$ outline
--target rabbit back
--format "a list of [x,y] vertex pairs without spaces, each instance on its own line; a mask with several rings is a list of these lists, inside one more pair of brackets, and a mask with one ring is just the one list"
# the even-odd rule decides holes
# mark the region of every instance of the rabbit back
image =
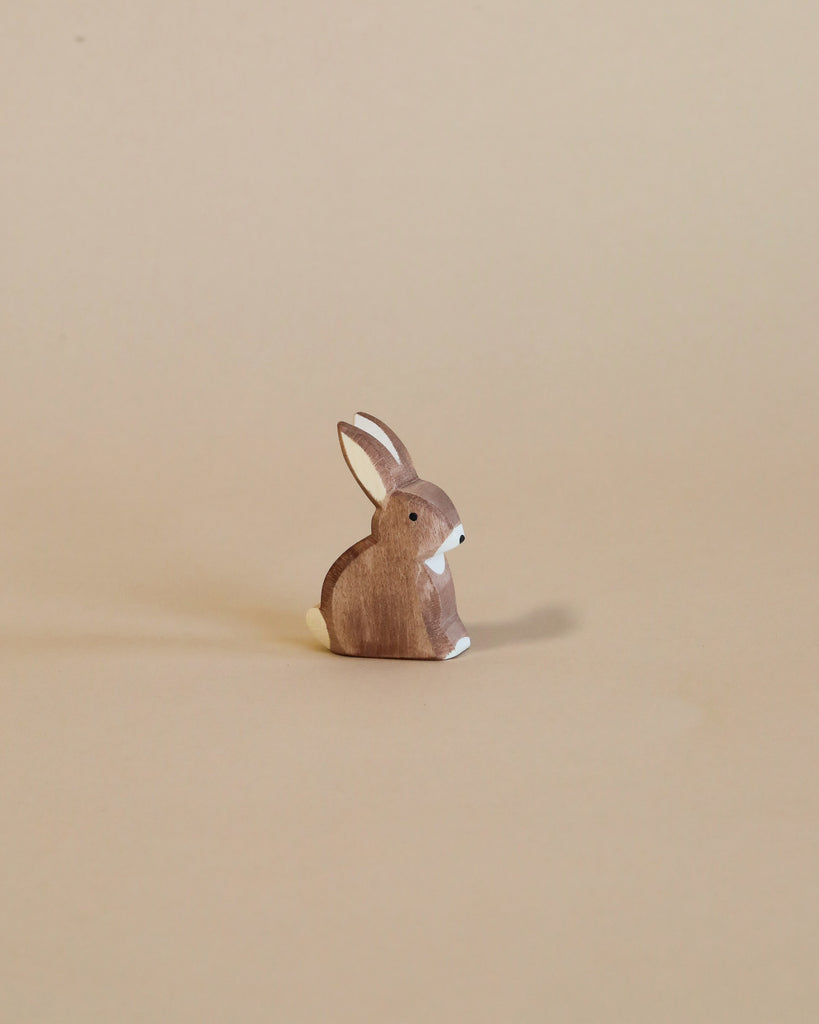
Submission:
[[320,608],[328,628],[331,650],[337,653],[357,656],[426,659],[439,657],[429,636],[427,622],[436,616],[437,597],[424,586],[425,567],[417,562],[396,563],[390,552],[369,537],[355,545],[341,556],[329,571],[323,588]]

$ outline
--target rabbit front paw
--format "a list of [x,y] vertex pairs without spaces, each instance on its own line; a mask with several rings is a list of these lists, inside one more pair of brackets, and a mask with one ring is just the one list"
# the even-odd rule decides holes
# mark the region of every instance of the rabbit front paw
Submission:
[[444,660],[448,660],[457,656],[470,647],[471,641],[467,635],[458,640],[454,648],[446,655]]

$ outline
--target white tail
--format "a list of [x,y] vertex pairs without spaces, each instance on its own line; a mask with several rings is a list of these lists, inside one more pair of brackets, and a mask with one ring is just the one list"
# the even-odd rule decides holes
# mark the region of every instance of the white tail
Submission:
[[328,630],[323,615],[318,607],[313,607],[308,610],[306,617],[307,626],[315,639],[328,649],[330,649],[330,640]]

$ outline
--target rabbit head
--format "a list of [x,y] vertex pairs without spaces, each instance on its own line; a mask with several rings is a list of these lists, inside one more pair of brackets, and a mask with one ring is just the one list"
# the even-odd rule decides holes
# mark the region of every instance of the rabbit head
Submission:
[[395,433],[385,424],[369,414],[357,413],[353,425],[343,422],[338,424],[339,439],[346,462],[361,487],[376,507],[372,523],[372,536],[377,543],[394,549],[396,559],[424,561],[433,572],[442,573],[445,567],[444,554],[465,540],[461,518],[448,495],[436,485],[419,479],[407,449]]

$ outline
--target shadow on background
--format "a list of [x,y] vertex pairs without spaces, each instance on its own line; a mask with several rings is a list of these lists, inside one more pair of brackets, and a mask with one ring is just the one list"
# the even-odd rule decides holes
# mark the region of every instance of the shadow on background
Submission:
[[172,585],[134,587],[131,596],[140,604],[151,609],[218,625],[221,633],[228,629],[231,634],[225,646],[234,649],[271,651],[278,643],[312,649],[316,646],[310,635],[305,622],[306,609],[295,602],[289,603],[253,583],[213,575],[209,578],[200,575],[177,579]]
[[[270,653],[280,644],[313,648],[314,644],[305,624],[303,610],[276,597],[244,587],[242,593],[230,580],[189,578],[169,585],[135,584],[109,594],[109,607],[118,609],[117,622],[106,623],[104,613],[96,622],[35,630],[0,629],[0,647],[5,651],[21,653],[117,648],[142,648],[236,652],[251,654]],[[128,622],[128,609],[136,612],[133,623]],[[145,622],[144,611],[150,611],[152,621]]]
[[0,647],[5,653],[26,654],[132,648],[152,648],[158,651],[174,650],[262,653],[271,651],[271,645],[227,636],[196,634],[188,635],[149,631],[98,628],[94,630],[68,630],[18,631],[0,632]]
[[28,654],[42,652],[64,652],[121,648],[165,650],[234,652],[248,654],[270,654],[279,643],[310,648],[314,646],[305,625],[303,637],[297,632],[304,619],[288,610],[267,609],[259,611],[242,625],[233,622],[238,628],[226,630],[223,622],[210,632],[200,624],[194,629],[135,626],[131,629],[120,625],[108,627],[76,628],[32,630],[0,630],[0,650],[7,653]]
[[474,650],[490,649],[554,639],[576,631],[580,626],[579,618],[572,609],[562,606],[547,606],[534,609],[525,614],[506,621],[469,624],[469,630]]

